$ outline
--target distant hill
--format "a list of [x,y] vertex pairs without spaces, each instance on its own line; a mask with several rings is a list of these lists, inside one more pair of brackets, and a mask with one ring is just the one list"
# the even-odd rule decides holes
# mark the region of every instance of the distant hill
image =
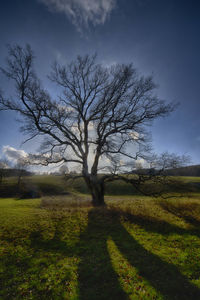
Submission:
[[177,176],[188,176],[199,177],[200,175],[200,165],[194,165],[190,166],[182,167],[179,168],[166,170],[166,175]]
[[5,177],[7,177],[18,176],[20,172],[21,177],[22,176],[29,176],[33,174],[33,173],[30,172],[26,170],[22,170],[11,168],[6,168],[4,169],[0,168],[0,174],[1,174]]
[[[193,165],[189,166],[183,167],[178,168],[165,170],[164,174],[170,176],[187,176],[196,177],[200,177],[200,165]],[[153,173],[155,174],[156,172],[156,170],[152,169],[140,169],[138,170],[134,170],[133,173],[136,174],[144,174],[142,175]]]
[[[192,165],[190,166],[182,167],[174,169],[171,169],[165,170],[164,174],[166,175],[173,176],[183,176],[200,177],[200,165]],[[4,169],[0,168],[0,173],[4,175],[3,176],[7,177],[18,176],[20,171],[21,176],[30,176],[34,174],[26,170],[11,169],[11,168]],[[152,169],[137,169],[139,170],[135,170],[131,173],[138,174],[148,174],[156,171]]]

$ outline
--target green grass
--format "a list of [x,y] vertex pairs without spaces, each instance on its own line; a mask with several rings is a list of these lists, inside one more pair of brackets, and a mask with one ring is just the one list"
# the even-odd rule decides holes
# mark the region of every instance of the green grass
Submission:
[[0,299],[103,299],[169,299],[200,299],[200,195],[191,193],[188,197],[163,199],[138,196],[106,196],[107,208],[92,208],[87,195],[73,195],[47,196],[40,199],[29,199],[19,200],[12,198],[0,198]]

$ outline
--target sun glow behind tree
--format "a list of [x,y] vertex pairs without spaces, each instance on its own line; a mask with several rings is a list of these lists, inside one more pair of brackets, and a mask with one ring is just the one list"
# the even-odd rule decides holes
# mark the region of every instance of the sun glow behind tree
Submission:
[[[31,154],[27,157],[32,163],[46,165],[60,163],[75,164],[80,166],[80,171],[92,195],[94,205],[104,205],[104,185],[106,181],[118,180],[121,173],[128,171],[134,166],[138,159],[142,159],[148,162],[152,159],[150,140],[149,127],[154,119],[165,116],[174,109],[174,105],[166,103],[158,98],[155,93],[156,86],[151,75],[147,77],[140,76],[132,64],[118,64],[106,67],[96,62],[96,55],[79,57],[67,65],[54,64],[49,79],[60,88],[59,98],[55,99],[44,89],[33,68],[34,55],[29,45],[24,48],[19,46],[9,47],[9,55],[6,69],[1,69],[5,76],[15,81],[17,96],[16,100],[6,98],[0,93],[0,110],[12,110],[17,112],[23,117],[24,123],[21,130],[29,134],[29,140],[38,136],[42,136],[43,140],[40,154]],[[141,178],[134,180],[132,178],[129,182],[136,185],[140,184]],[[100,172],[109,174],[99,177]],[[127,181],[129,178],[121,178]]]

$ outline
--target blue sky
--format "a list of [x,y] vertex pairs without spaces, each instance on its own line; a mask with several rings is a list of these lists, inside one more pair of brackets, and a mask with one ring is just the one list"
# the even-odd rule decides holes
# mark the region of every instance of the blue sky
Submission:
[[[57,60],[61,63],[69,62],[78,55],[98,52],[98,60],[104,64],[121,63],[133,63],[140,73],[146,75],[153,74],[155,81],[159,86],[157,92],[158,96],[163,99],[181,103],[176,111],[166,118],[157,120],[152,127],[153,146],[157,153],[166,151],[190,155],[193,164],[200,164],[200,95],[200,60],[199,56],[200,50],[200,5],[199,1],[170,0],[166,1],[156,0],[28,0],[9,0],[0,2],[0,66],[4,65],[7,51],[6,44],[17,43],[21,45],[30,44],[36,55],[35,68],[44,85],[54,94],[55,89],[45,76],[50,72],[52,62]],[[33,151],[38,147],[39,141],[30,142],[24,145],[20,145],[25,137],[19,130],[20,125],[16,120],[17,114],[8,112],[0,112],[0,155],[4,156],[2,150],[5,145],[18,150]],[[6,81],[0,74],[0,88],[5,91],[8,95],[12,95],[13,89],[11,83]]]

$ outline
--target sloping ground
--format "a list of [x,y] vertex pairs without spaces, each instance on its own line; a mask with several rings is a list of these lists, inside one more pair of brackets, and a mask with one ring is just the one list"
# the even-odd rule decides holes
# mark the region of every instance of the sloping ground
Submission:
[[139,196],[131,197],[106,197],[107,207],[99,209],[91,207],[87,197],[74,196],[44,197],[46,198],[28,200],[0,199],[0,299],[85,299],[89,300],[100,299],[170,299],[200,299],[200,197],[190,193],[190,197],[174,198],[166,200]]
[[[170,176],[185,176],[200,177],[200,165],[190,165],[192,166],[187,166],[178,168],[170,169],[166,169],[164,172],[165,175]],[[143,169],[139,169],[132,172],[135,174],[144,174],[142,175],[148,174],[152,172],[155,172],[156,174],[156,170],[154,169],[149,169],[141,168]]]
[[[15,177],[4,178],[0,186],[0,197],[5,197],[33,198],[46,195],[61,195],[76,192],[87,194],[88,190],[85,184],[83,179],[73,180],[68,181],[62,176],[54,176],[50,175],[42,176],[27,176],[22,178],[21,182],[19,187],[17,183],[19,178]],[[200,193],[200,177],[170,177],[170,182],[165,187],[165,192],[170,193],[175,193],[184,194],[190,192]],[[142,195],[138,191],[134,189],[132,185],[128,184],[123,181],[110,182],[110,183],[106,185],[105,191],[107,195]],[[146,192],[156,191],[158,187],[153,182],[148,182],[141,188]]]
[[28,176],[32,175],[32,172],[30,172],[26,170],[20,169],[10,168],[6,168],[2,169],[0,166],[0,174],[4,177],[11,177],[18,176],[20,173],[20,176]]
[[167,170],[166,173],[167,175],[174,176],[185,176],[200,177],[200,165],[191,165],[193,166],[189,166],[173,169]]
[[0,196],[3,197],[14,197],[14,196],[22,198],[34,198],[43,195],[58,195],[67,193],[67,186],[63,179],[63,177],[59,176],[25,176],[27,177],[22,177],[21,182],[19,187],[18,184],[18,178],[16,177],[10,177],[4,178],[1,184],[0,185]]

